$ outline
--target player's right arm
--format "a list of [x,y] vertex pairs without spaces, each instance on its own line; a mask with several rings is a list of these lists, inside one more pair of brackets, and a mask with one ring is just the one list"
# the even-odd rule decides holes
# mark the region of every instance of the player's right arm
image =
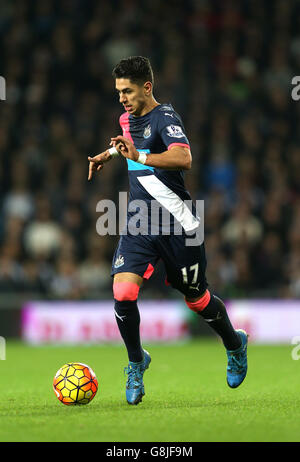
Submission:
[[[114,147],[118,152],[118,154],[116,154],[112,155],[109,151],[109,149],[108,149],[101,153],[93,157],[88,157],[89,165],[88,181],[89,180],[91,180],[94,172],[98,172],[99,171],[103,168],[104,164],[105,163],[109,162],[115,155],[120,155],[121,153],[122,147],[123,149],[122,143],[114,143],[110,142],[110,145]],[[120,121],[121,129],[122,127],[122,118],[127,113],[124,113],[120,118],[119,123]]]
[[[111,160],[114,156],[110,152],[108,148],[107,150],[93,157],[88,156],[89,166],[88,180],[91,180],[92,177],[94,172],[98,172],[102,169],[104,164]],[[121,144],[119,143],[120,144],[116,144],[115,148],[118,152],[120,155],[120,150]]]
[[89,166],[88,180],[91,180],[92,177],[94,172],[99,171],[103,168],[103,164],[109,161],[112,157],[108,150],[105,151],[93,157],[88,156]]

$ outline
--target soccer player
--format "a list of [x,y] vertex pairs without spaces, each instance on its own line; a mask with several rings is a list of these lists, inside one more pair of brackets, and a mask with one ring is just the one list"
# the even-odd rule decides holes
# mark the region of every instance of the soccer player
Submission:
[[[162,258],[166,271],[166,283],[183,294],[186,306],[202,317],[221,338],[226,349],[228,359],[227,366],[227,383],[232,388],[238,387],[245,378],[247,371],[247,351],[248,335],[242,330],[235,330],[230,321],[223,302],[209,290],[205,275],[206,263],[204,244],[197,233],[200,223],[195,207],[186,206],[191,197],[184,185],[184,171],[191,169],[192,159],[190,145],[180,117],[170,104],[161,104],[154,99],[153,90],[154,80],[151,65],[147,57],[135,56],[120,61],[113,71],[116,89],[119,95],[119,100],[125,111],[120,117],[120,125],[123,131],[122,135],[111,138],[111,148],[93,157],[89,157],[89,179],[109,161],[116,156],[121,155],[127,159],[130,189],[126,229],[122,232],[112,263],[113,288],[116,321],[128,352],[129,364],[127,368],[126,395],[128,404],[138,404],[145,393],[143,380],[143,376],[151,361],[150,355],[142,346],[140,336],[140,317],[137,301],[140,288],[145,280],[149,279],[158,260]],[[137,199],[140,206],[138,214],[140,229],[132,225],[137,223],[135,218]],[[192,236],[198,240],[191,245],[187,245]],[[164,210],[170,219],[167,228]],[[160,207],[161,214],[152,213]]]

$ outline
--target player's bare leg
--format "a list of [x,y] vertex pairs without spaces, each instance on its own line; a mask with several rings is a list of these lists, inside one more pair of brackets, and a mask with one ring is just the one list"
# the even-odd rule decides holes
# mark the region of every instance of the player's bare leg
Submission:
[[228,359],[227,372],[227,383],[231,388],[235,388],[239,386],[245,378],[247,371],[247,349],[248,337],[245,331],[241,330],[234,330],[227,313],[224,303],[217,297],[206,290],[199,298],[185,298],[188,307],[203,317],[203,318],[217,334],[221,337],[226,349]]
[[139,290],[143,282],[143,278],[137,274],[125,272],[123,273],[117,273],[114,277],[113,289],[115,301],[115,314],[120,333],[127,349],[129,361],[128,367],[124,369],[128,376],[126,386],[126,399],[129,404],[137,404],[141,401],[144,394],[143,374],[149,366],[151,359],[149,353],[142,348],[140,337],[140,318],[137,301]]

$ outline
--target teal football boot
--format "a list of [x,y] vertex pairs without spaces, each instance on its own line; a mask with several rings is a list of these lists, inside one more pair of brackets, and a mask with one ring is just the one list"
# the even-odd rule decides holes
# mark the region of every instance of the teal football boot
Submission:
[[144,360],[139,363],[136,363],[129,361],[129,366],[124,368],[124,371],[128,376],[126,384],[126,397],[128,404],[135,405],[142,401],[142,398],[145,394],[143,379],[144,372],[148,368],[151,361],[151,358],[149,354],[146,350],[142,350],[144,351]]
[[230,388],[236,388],[242,383],[246,376],[247,372],[247,353],[248,335],[244,330],[238,329],[236,331],[240,337],[242,342],[241,347],[235,350],[226,350],[227,354],[228,361],[227,372],[227,382]]

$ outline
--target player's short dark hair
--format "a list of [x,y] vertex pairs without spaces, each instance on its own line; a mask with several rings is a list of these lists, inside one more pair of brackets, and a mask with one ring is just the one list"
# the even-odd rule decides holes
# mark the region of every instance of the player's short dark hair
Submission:
[[112,74],[114,78],[127,78],[133,83],[142,85],[149,80],[154,85],[154,78],[152,68],[149,59],[145,57],[139,56],[133,56],[122,60],[117,64],[113,70]]

